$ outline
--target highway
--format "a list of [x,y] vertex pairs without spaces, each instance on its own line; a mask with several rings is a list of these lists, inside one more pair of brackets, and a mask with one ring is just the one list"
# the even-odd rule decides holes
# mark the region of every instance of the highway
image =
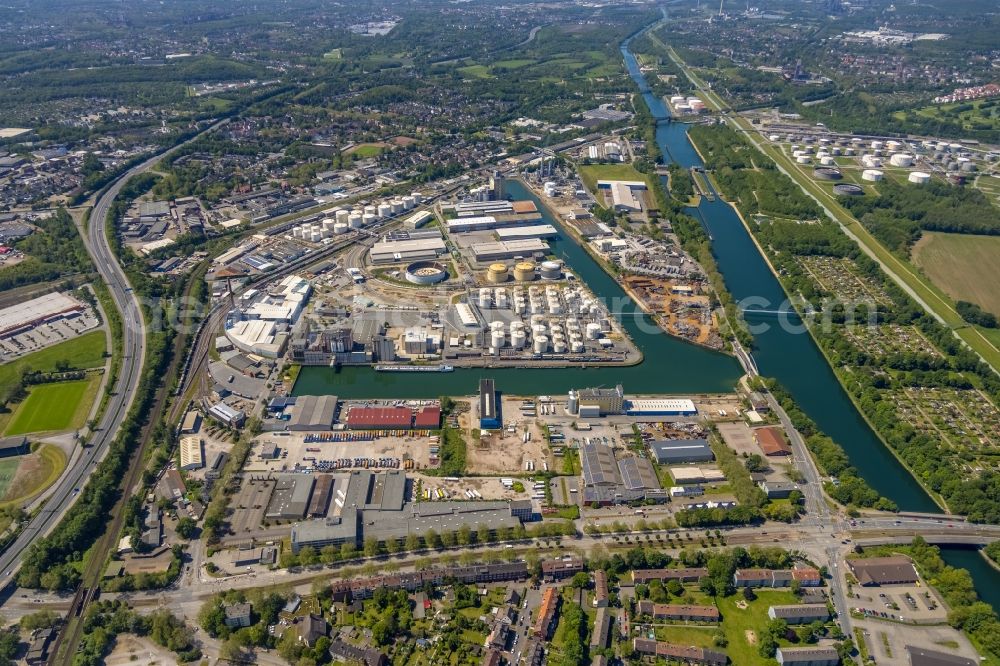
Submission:
[[114,200],[130,178],[149,169],[165,156],[223,123],[217,123],[185,142],[167,151],[153,156],[122,174],[98,199],[91,212],[88,228],[80,230],[84,243],[97,271],[108,288],[122,321],[121,367],[113,387],[113,394],[88,444],[75,464],[66,470],[57,482],[56,488],[41,510],[34,515],[15,540],[0,557],[0,585],[7,586],[20,565],[22,557],[27,548],[40,537],[48,535],[73,503],[94,469],[107,453],[110,443],[114,440],[134,401],[139,384],[146,351],[146,332],[140,304],[116,258],[106,231],[106,217]]

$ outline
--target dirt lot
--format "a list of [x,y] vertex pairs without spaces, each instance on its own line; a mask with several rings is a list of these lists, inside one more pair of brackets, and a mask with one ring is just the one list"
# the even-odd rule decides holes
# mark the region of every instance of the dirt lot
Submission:
[[719,423],[717,426],[719,432],[727,446],[735,451],[739,455],[746,454],[747,456],[754,454],[762,455],[762,452],[753,440],[750,428],[744,423],[737,422],[735,423]]
[[739,398],[734,394],[718,394],[709,396],[698,396],[692,398],[694,401],[701,417],[716,421],[725,421],[738,417],[741,412],[742,406]]
[[[367,441],[333,442],[305,442],[306,433],[292,432],[288,433],[264,433],[255,440],[249,460],[245,468],[247,472],[259,473],[274,472],[293,469],[297,464],[303,467],[311,466],[312,462],[304,459],[313,457],[319,460],[335,460],[343,458],[397,458],[400,462],[399,469],[403,469],[402,460],[413,459],[416,470],[430,467],[430,455],[431,437],[421,434],[382,437]],[[275,460],[260,459],[260,453],[266,443],[274,443],[279,449],[279,458]],[[320,451],[307,451],[311,447]]]
[[114,649],[103,661],[108,666],[134,666],[138,664],[145,666],[167,666],[176,663],[176,656],[171,652],[155,644],[148,639],[129,634],[121,634],[116,637]]
[[[522,399],[502,398],[501,413],[506,429],[489,437],[473,439],[473,431],[479,424],[477,416],[472,410],[459,415],[459,423],[467,442],[467,470],[471,473],[515,473],[525,471],[526,461],[533,461],[535,470],[542,471],[545,463],[551,466],[554,460],[545,443],[541,426],[545,417],[523,415],[521,411]],[[529,442],[523,442],[525,432],[529,433]],[[514,426],[514,433],[509,431],[509,426]]]
[[413,475],[415,484],[419,481],[424,489],[441,489],[448,493],[451,499],[468,499],[464,491],[475,490],[481,494],[483,500],[508,500],[527,499],[531,497],[531,482],[525,479],[521,481],[525,487],[525,492],[517,492],[505,488],[498,478],[468,477],[455,481],[449,481],[444,478],[426,476],[418,473]]

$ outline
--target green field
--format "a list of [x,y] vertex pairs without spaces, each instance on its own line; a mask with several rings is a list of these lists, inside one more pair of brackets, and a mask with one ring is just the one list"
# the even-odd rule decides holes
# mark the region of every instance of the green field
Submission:
[[5,434],[11,435],[53,431],[62,431],[80,428],[85,424],[102,376],[95,373],[82,380],[37,385],[29,388],[27,398],[17,406],[9,422]]
[[954,299],[975,303],[995,314],[1000,315],[1000,264],[1000,237],[934,232],[924,232],[920,240],[913,248],[913,259],[933,283]]
[[[723,630],[728,640],[727,652],[733,664],[745,665],[764,664],[773,664],[774,660],[761,657],[756,646],[751,644],[748,632],[752,632],[757,637],[763,635],[769,620],[767,612],[770,605],[789,605],[798,603],[797,597],[789,590],[756,589],[757,599],[749,603],[748,609],[740,609],[736,604],[743,600],[743,595],[738,593],[728,597],[717,597],[717,604],[723,619]],[[788,645],[783,640],[781,645]]]
[[323,55],[323,58],[327,59],[336,60],[340,60],[343,56],[342,49],[338,48],[331,50]]
[[463,77],[470,78],[479,78],[483,79],[492,77],[491,76],[488,69],[485,65],[471,65],[458,68],[457,70]]
[[983,100],[945,104],[934,104],[908,112],[902,111],[894,113],[892,117],[904,122],[910,114],[925,118],[948,121],[957,123],[967,130],[988,130],[1000,128],[1000,100]]
[[577,168],[585,185],[591,192],[597,194],[597,180],[610,180],[643,181],[650,185],[650,177],[638,171],[630,164],[598,164],[594,165],[582,165]]
[[493,63],[493,67],[497,69],[503,69],[510,70],[519,69],[533,64],[537,61],[533,59],[511,59],[509,60],[504,60]]
[[355,156],[361,159],[365,159],[377,156],[384,150],[385,146],[380,144],[359,144],[348,151],[350,155]]
[[84,369],[104,366],[105,338],[105,331],[97,330],[30,354],[0,366],[0,384],[16,382],[22,369],[49,372],[55,371],[57,362],[66,361],[73,369]]

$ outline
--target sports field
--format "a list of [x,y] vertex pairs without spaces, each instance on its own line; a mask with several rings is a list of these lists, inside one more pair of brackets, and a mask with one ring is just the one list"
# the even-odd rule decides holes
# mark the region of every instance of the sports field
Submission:
[[105,349],[105,334],[103,330],[96,330],[84,334],[78,337],[32,353],[0,366],[0,384],[12,383],[17,381],[22,368],[42,372],[53,372],[58,361],[66,361],[73,369],[86,369],[104,366],[105,360],[103,356]]
[[28,397],[17,406],[8,424],[5,434],[12,435],[42,432],[71,430],[82,427],[85,423],[102,377],[94,372],[85,379],[32,386],[28,390]]
[[976,303],[989,312],[1000,315],[1000,264],[1000,237],[933,232],[925,232],[913,249],[913,259],[933,283],[954,299]]

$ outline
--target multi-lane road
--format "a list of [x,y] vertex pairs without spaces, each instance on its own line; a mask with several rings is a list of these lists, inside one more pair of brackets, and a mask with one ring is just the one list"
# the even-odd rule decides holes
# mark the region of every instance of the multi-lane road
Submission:
[[[197,138],[199,134],[168,151],[153,156],[122,174],[97,200],[91,212],[88,226],[81,230],[85,246],[101,278],[107,286],[122,322],[121,351],[121,366],[113,386],[113,394],[88,443],[75,463],[67,469],[57,482],[55,490],[22,530],[18,537],[0,556],[0,585],[5,586],[10,583],[27,548],[39,538],[49,534],[76,499],[93,470],[106,454],[133,404],[139,385],[146,352],[146,330],[139,301],[113,251],[106,226],[107,215],[116,197],[130,178],[149,169],[166,155]],[[221,122],[205,130],[215,129]]]

